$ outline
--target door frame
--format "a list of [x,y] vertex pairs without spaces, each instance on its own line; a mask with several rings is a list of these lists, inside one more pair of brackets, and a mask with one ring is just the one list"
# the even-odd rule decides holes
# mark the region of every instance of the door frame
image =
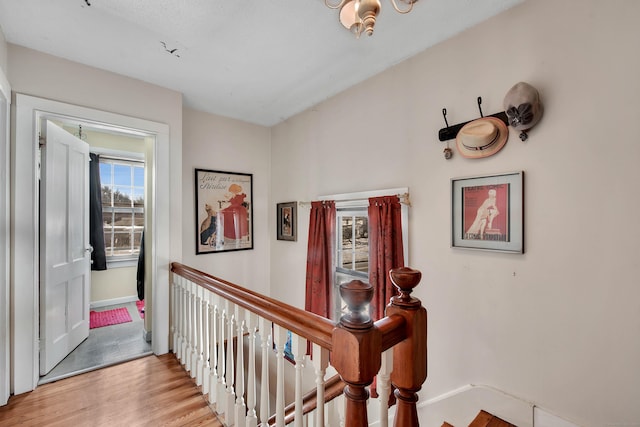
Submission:
[[155,354],[165,354],[169,348],[169,295],[170,251],[169,227],[170,203],[169,191],[158,191],[170,188],[169,126],[165,124],[22,94],[16,94],[14,110],[15,114],[15,131],[12,143],[12,195],[11,262],[12,273],[11,282],[12,299],[11,324],[12,394],[19,394],[36,389],[39,378],[39,226],[38,222],[39,202],[39,155],[38,138],[41,117],[56,116],[72,117],[78,120],[144,132],[155,137],[155,143],[149,150],[147,164],[152,170],[152,178],[149,192],[151,203],[150,215],[151,235],[149,252],[151,269],[151,324],[152,348]]
[[0,168],[1,197],[0,202],[0,236],[3,236],[0,251],[0,329],[0,376],[0,407],[8,402],[10,391],[10,330],[9,326],[10,298],[9,288],[10,278],[10,168],[10,119],[11,87],[1,67],[0,70],[0,119],[0,129],[5,130],[0,136],[0,159],[3,159]]

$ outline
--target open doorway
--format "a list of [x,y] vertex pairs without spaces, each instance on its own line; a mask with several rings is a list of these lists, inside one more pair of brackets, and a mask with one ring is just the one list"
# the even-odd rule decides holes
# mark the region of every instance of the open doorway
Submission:
[[145,241],[148,249],[145,253],[146,276],[145,281],[145,332],[151,336],[152,351],[156,354],[165,354],[169,347],[169,293],[168,289],[170,241],[168,233],[170,212],[169,193],[166,189],[170,187],[169,127],[165,124],[16,93],[15,98],[15,130],[12,142],[12,215],[11,264],[12,273],[11,282],[12,300],[10,328],[11,332],[11,393],[19,394],[36,389],[39,379],[39,278],[39,149],[40,123],[43,118],[72,118],[88,126],[99,128],[103,126],[116,129],[139,132],[155,139],[145,147],[145,168],[148,172],[145,199],[151,213],[145,217]]
[[[89,151],[88,186],[73,186],[76,192],[83,187],[88,209],[78,205],[76,209],[85,213],[86,220],[70,221],[70,227],[77,229],[69,235],[79,234],[84,222],[88,221],[90,257],[90,272],[87,264],[86,308],[80,303],[80,310],[88,314],[90,327],[85,335],[72,344],[56,359],[49,363],[50,353],[47,348],[55,345],[49,337],[52,328],[49,323],[56,323],[56,311],[74,312],[73,306],[63,310],[56,306],[66,303],[57,298],[53,305],[44,299],[51,287],[43,273],[49,271],[46,252],[42,248],[49,243],[51,237],[45,229],[52,220],[49,206],[59,202],[65,191],[61,188],[49,193],[49,168],[61,169],[59,156],[48,156],[58,142],[46,134],[46,142],[41,133],[40,214],[41,273],[40,278],[40,342],[46,344],[40,346],[40,374],[39,385],[151,354],[151,335],[146,333],[144,318],[146,313],[144,246],[146,178],[146,147],[155,145],[155,137],[146,133],[102,124],[98,125],[72,117],[54,116],[44,118],[70,141]],[[71,287],[68,282],[61,285],[67,288],[65,292],[83,293],[78,287]],[[53,242],[54,252],[60,252],[59,243]],[[59,218],[54,218],[55,228],[59,230]],[[86,169],[86,160],[78,167]]]

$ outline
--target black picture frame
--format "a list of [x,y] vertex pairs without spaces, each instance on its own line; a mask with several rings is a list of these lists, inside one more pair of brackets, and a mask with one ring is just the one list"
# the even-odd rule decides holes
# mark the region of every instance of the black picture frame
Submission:
[[297,202],[289,202],[285,203],[277,203],[277,240],[293,241],[297,241]]
[[242,173],[195,168],[195,237],[196,255],[214,253],[253,249],[254,245],[253,232],[253,175],[249,173]]

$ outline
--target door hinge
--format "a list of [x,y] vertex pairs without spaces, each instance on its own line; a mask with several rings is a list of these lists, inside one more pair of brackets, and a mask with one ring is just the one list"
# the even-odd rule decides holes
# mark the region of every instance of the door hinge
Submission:
[[46,146],[46,138],[39,134],[38,139],[39,143],[39,147],[41,148],[45,146]]

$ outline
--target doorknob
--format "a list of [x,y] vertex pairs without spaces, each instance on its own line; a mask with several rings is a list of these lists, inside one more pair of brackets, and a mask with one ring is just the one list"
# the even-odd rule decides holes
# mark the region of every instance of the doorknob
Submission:
[[89,247],[84,250],[90,253],[92,253],[94,249],[93,248],[90,244]]

